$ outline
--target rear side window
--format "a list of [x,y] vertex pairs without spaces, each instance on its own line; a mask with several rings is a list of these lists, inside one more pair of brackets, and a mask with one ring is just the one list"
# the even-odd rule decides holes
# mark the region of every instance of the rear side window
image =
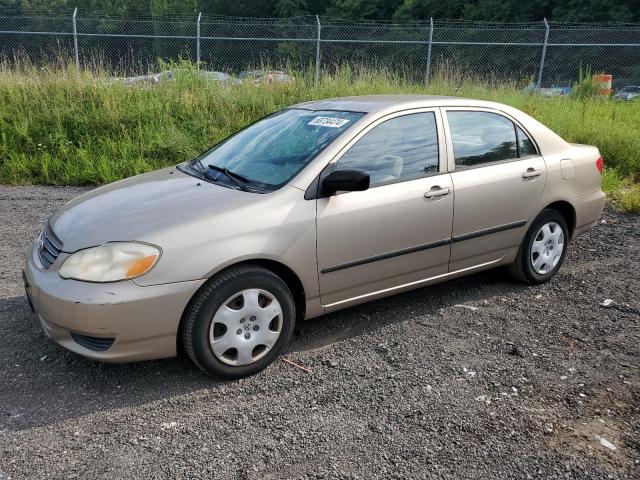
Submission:
[[518,146],[515,125],[508,119],[500,115],[488,112],[470,111],[447,111],[447,117],[451,133],[456,166],[461,167],[471,167],[487,163],[518,158]]
[[518,127],[516,127],[517,134],[518,140],[518,147],[519,157],[535,156],[537,153],[536,147],[524,131]]
[[372,185],[418,178],[427,174],[438,171],[438,136],[435,115],[432,111],[405,115],[388,120],[378,125],[372,129],[359,140],[336,162],[336,169],[363,169],[369,173]]

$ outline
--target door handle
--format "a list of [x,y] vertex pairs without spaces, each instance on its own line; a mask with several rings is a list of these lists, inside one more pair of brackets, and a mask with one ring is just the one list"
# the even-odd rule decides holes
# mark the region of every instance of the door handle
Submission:
[[534,178],[539,176],[542,175],[543,171],[541,170],[537,170],[533,168],[528,168],[522,175],[523,178]]
[[425,192],[424,197],[427,198],[433,198],[447,195],[451,193],[451,188],[449,187],[442,188],[439,186],[433,186],[429,191]]

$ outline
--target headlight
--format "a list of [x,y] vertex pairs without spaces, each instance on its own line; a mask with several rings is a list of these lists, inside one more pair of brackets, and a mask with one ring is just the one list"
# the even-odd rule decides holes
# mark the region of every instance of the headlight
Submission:
[[114,282],[137,277],[146,273],[154,266],[160,256],[160,248],[151,245],[134,242],[114,242],[79,251],[70,255],[64,262],[59,271],[59,275],[63,278],[94,282]]

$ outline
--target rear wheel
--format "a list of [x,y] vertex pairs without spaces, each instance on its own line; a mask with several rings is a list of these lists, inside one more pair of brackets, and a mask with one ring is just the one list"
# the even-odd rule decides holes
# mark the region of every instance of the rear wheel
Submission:
[[275,359],[291,337],[295,320],[295,305],[290,291],[286,284],[274,273],[261,267],[248,265],[235,268],[214,277],[192,302],[186,314],[182,331],[183,345],[188,355],[195,364],[207,373],[227,378],[238,378],[253,374],[265,368]]
[[545,209],[534,221],[527,232],[518,251],[515,261],[509,267],[510,273],[519,280],[532,284],[538,284],[546,282],[556,274],[563,262],[567,251],[568,235],[567,223],[561,213],[552,209]]

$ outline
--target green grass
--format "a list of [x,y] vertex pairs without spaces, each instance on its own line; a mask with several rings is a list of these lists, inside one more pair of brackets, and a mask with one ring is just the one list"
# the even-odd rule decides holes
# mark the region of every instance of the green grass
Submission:
[[611,204],[619,211],[630,213],[640,213],[640,184],[633,182],[631,178],[621,178],[618,172],[614,169],[609,168],[605,170],[602,181],[602,188],[607,193]]
[[618,102],[597,98],[546,98],[523,92],[517,85],[476,79],[449,72],[440,72],[429,86],[413,83],[383,71],[355,71],[345,68],[334,74],[325,73],[317,86],[309,73],[297,74],[294,84],[264,86],[219,84],[200,78],[188,66],[177,75],[175,81],[142,87],[126,87],[102,75],[88,72],[78,73],[69,68],[41,69],[26,66],[18,70],[0,66],[0,184],[98,185],[186,160],[250,122],[275,110],[306,100],[338,96],[386,93],[414,93],[456,95],[497,101],[511,105],[530,114],[571,142],[594,144],[602,151],[607,168],[603,184],[617,207],[629,211],[640,211],[638,182],[640,178],[640,102]]

